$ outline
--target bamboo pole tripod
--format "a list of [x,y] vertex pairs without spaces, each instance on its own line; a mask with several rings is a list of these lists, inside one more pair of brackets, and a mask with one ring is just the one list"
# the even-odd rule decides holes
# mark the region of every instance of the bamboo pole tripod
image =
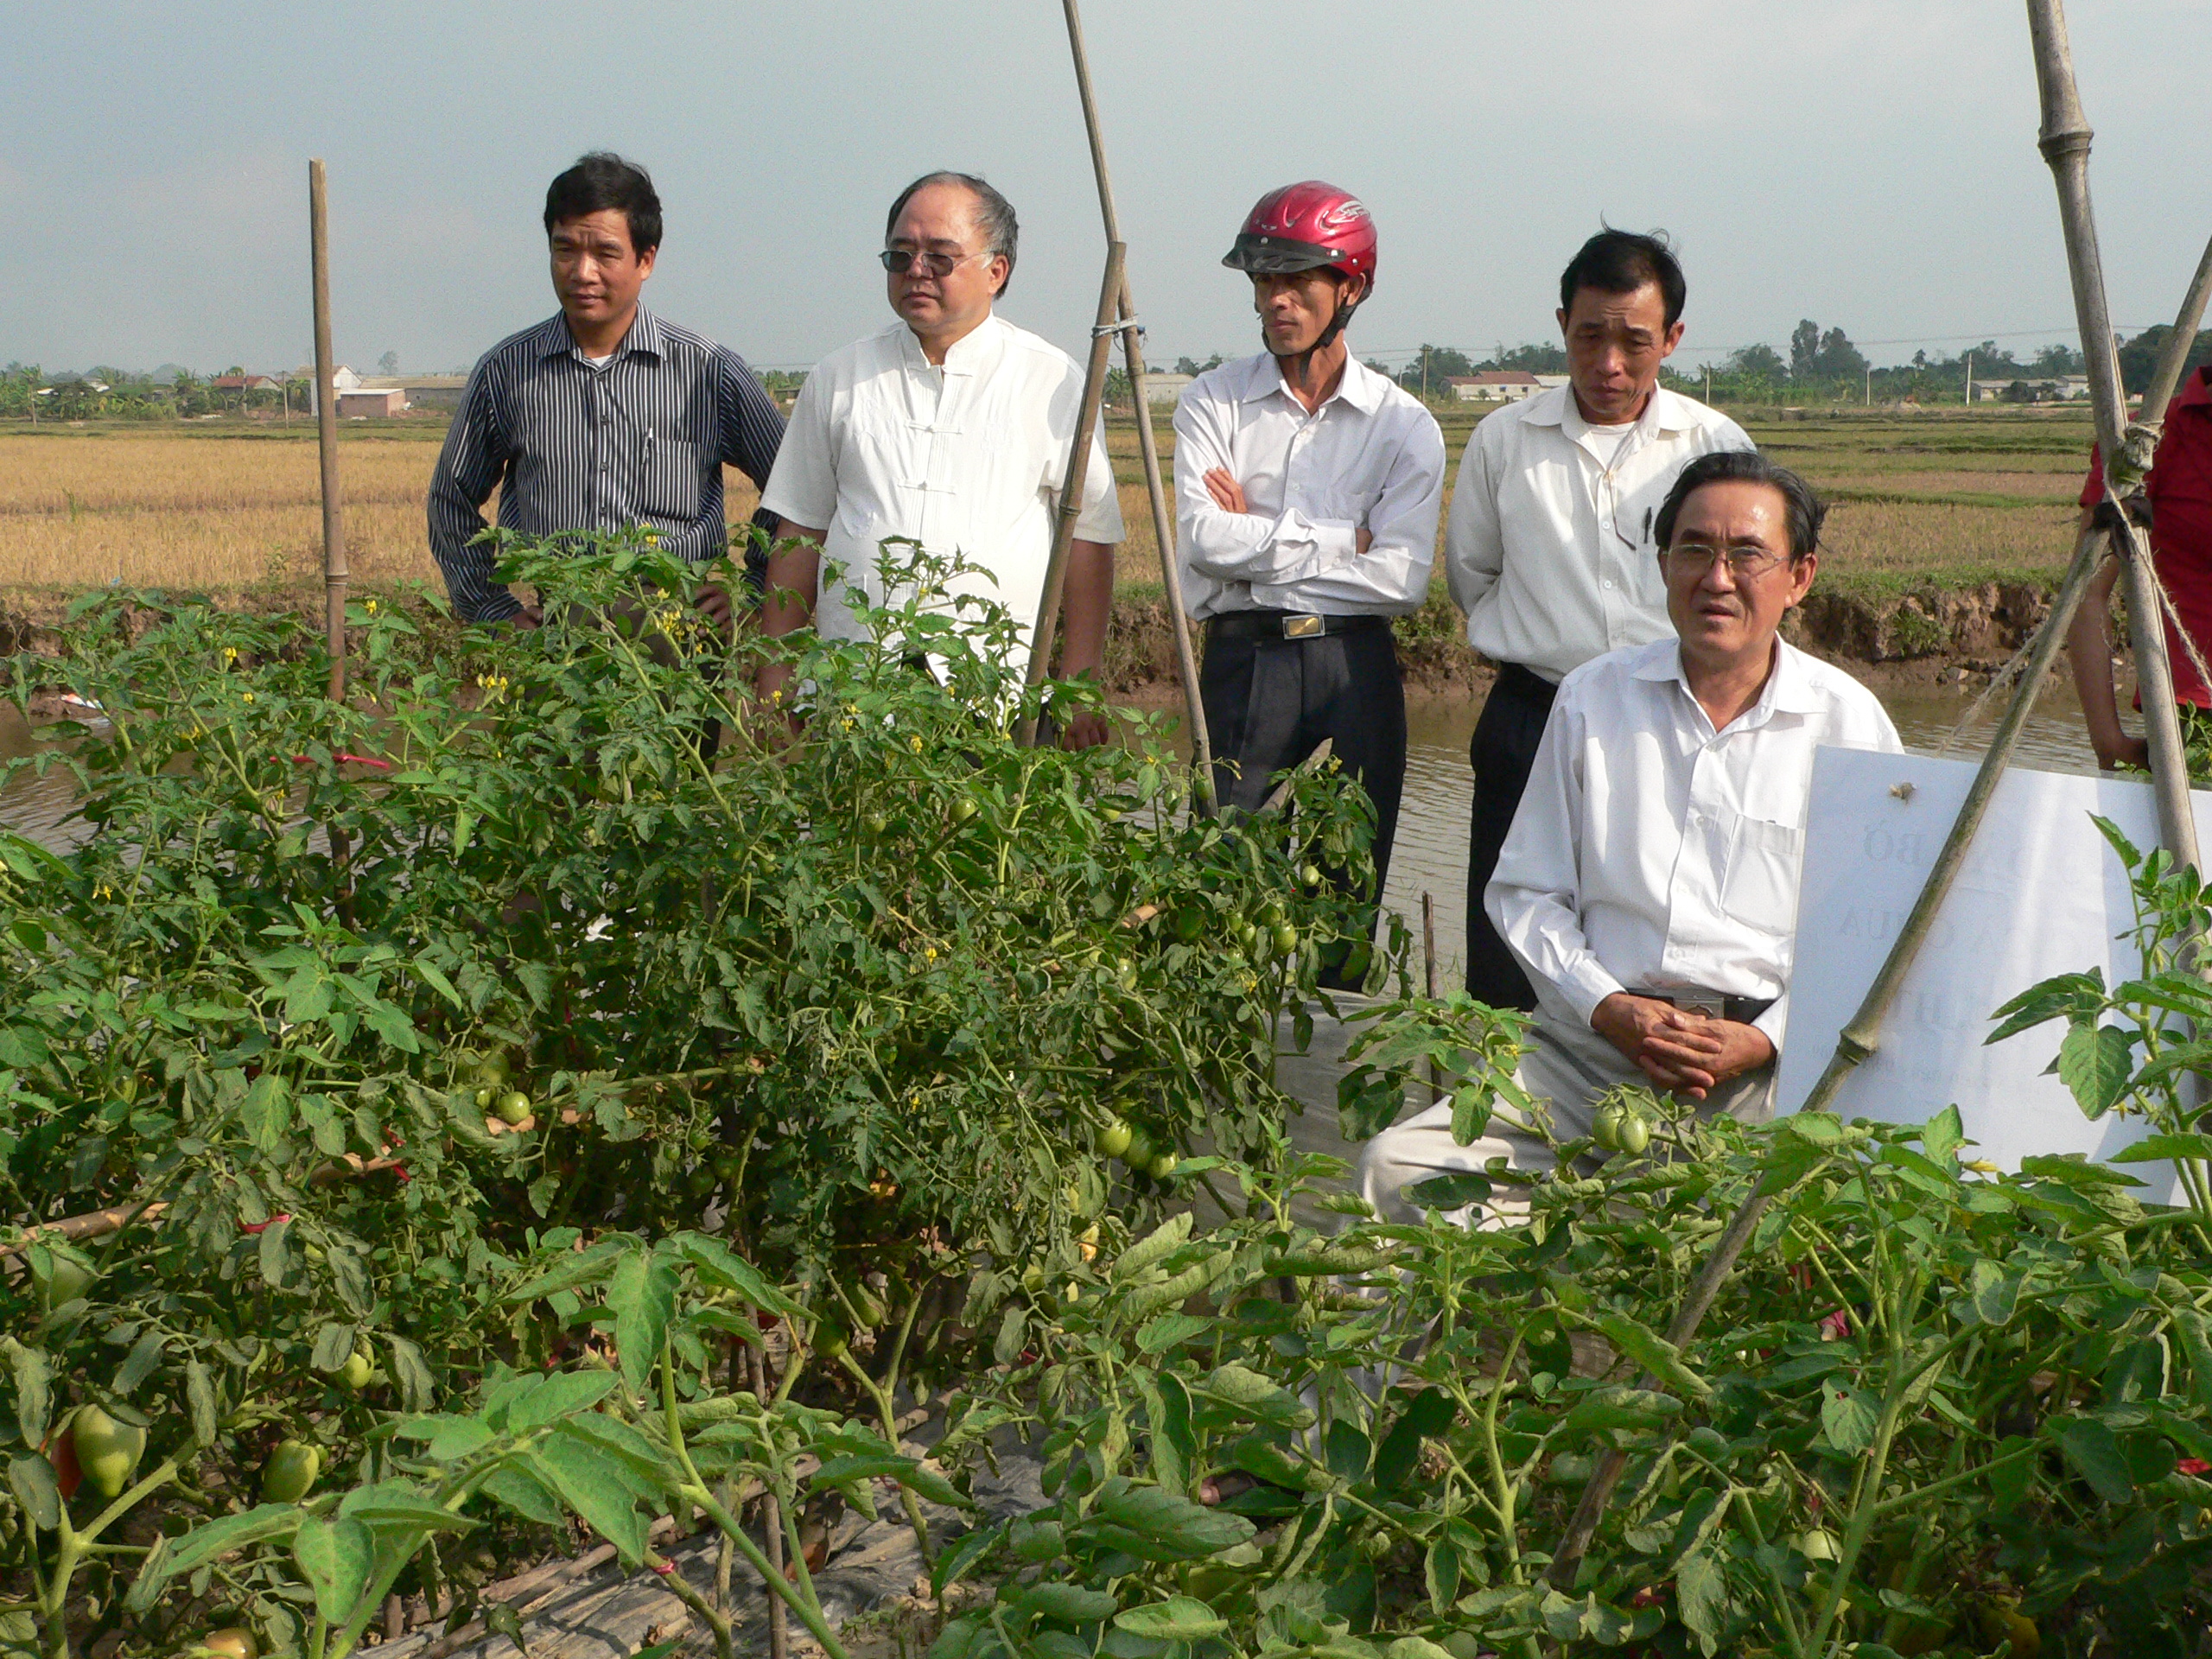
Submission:
[[[1191,739],[1195,810],[1208,817],[1217,810],[1211,752],[1179,580],[1173,515],[1166,497],[1147,395],[1141,327],[1135,307],[1077,0],[1063,0],[1073,64],[1099,197],[1109,252],[1079,414],[1068,465],[1027,673],[1033,685],[1046,675],[1075,519],[1079,515],[1091,443],[1103,397],[1108,349],[1117,335],[1122,344],[1178,670]],[[1025,741],[1035,741],[1033,727],[1024,732]]]
[[[1827,1110],[1853,1070],[1878,1051],[1884,1020],[1960,869],[2093,575],[2108,550],[2125,561],[2131,634],[2147,727],[2162,842],[2177,862],[2196,863],[2196,846],[2164,634],[2145,537],[2122,514],[2120,529],[2084,531],[2049,613],[2033,639],[2012,696],[1910,913],[1800,1110]],[[2141,473],[2212,286],[2212,247],[2209,247],[2182,308],[2177,329],[2163,346],[2137,429],[2129,429],[2088,195],[2087,164],[2091,133],[2081,111],[2059,0],[2026,0],[2042,107],[2038,144],[2054,172],[2085,360],[2088,365],[2108,495],[2116,500]],[[1694,1335],[1745,1247],[1776,1190],[1764,1179],[1754,1185],[1722,1233],[1665,1334],[1678,1348]],[[1555,1552],[1548,1580],[1560,1589],[1572,1589],[1603,1514],[1627,1466],[1627,1454],[1615,1449],[1599,1461]]]

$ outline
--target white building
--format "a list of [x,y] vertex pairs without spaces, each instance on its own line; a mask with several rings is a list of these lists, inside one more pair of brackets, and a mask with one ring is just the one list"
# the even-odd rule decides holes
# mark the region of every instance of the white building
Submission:
[[1458,401],[1520,401],[1543,389],[1542,378],[1523,371],[1482,372],[1472,375],[1447,377],[1446,383]]

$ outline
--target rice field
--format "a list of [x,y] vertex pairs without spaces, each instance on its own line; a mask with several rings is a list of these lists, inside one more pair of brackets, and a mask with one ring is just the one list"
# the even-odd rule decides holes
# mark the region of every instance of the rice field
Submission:
[[[181,430],[126,427],[0,431],[0,589],[79,590],[110,583],[228,589],[307,585],[321,568],[320,499],[314,429],[210,425]],[[1804,473],[1834,498],[1825,579],[1963,581],[2056,569],[2070,551],[2069,526],[2091,437],[2086,412],[2001,410],[1902,415],[1889,410],[1786,420],[1772,410],[1742,410],[1745,423],[1764,449]],[[437,579],[423,532],[423,501],[437,454],[439,429],[411,423],[385,433],[348,429],[340,452],[349,562],[356,581],[369,587]],[[1124,584],[1137,589],[1157,584],[1157,552],[1130,420],[1111,420],[1108,435],[1128,532],[1122,559]],[[1481,409],[1473,405],[1441,414],[1453,465]],[[749,480],[726,469],[731,519],[741,522],[758,499]],[[1173,437],[1162,410],[1155,423],[1172,488]]]

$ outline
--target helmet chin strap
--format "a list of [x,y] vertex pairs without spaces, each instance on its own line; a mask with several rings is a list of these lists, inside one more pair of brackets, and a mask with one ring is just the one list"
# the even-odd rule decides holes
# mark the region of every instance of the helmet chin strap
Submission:
[[1338,299],[1332,316],[1311,346],[1301,352],[1277,358],[1298,378],[1302,378],[1313,356],[1332,346],[1342,334],[1366,296],[1366,284],[1363,282],[1359,296],[1348,303]]

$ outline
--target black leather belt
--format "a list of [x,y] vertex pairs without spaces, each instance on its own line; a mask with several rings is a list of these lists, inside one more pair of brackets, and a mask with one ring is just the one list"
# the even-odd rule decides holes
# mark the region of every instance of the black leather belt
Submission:
[[1226,612],[1208,619],[1207,628],[1211,636],[1233,639],[1300,639],[1388,629],[1390,619],[1378,615],[1332,615],[1268,610]]
[[1738,1023],[1751,1024],[1772,1007],[1777,999],[1675,990],[1631,989],[1629,995],[1664,1002],[1681,1009]]

